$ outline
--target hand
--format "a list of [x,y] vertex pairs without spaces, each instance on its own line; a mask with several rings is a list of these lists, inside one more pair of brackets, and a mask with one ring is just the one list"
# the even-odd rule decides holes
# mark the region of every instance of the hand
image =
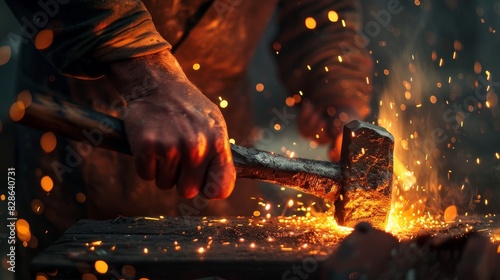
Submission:
[[334,117],[329,115],[326,109],[315,105],[311,102],[307,100],[303,100],[301,109],[298,120],[298,129],[302,135],[315,141],[321,144],[330,144],[328,155],[331,161],[337,161],[340,159],[340,155],[342,139],[342,134],[343,124],[338,118],[336,121]]
[[127,102],[126,115],[123,120],[130,147],[134,156],[137,172],[144,180],[156,180],[156,184],[159,188],[166,189],[176,186],[179,193],[186,198],[192,198],[201,192],[206,198],[227,198],[233,190],[235,178],[235,172],[228,140],[226,124],[218,107],[202,94],[186,77],[173,55],[168,50],[161,53],[110,63],[108,75]]

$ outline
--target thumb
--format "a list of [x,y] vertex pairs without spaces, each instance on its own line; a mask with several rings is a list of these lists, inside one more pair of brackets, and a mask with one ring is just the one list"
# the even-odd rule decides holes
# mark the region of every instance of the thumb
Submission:
[[328,152],[328,156],[331,161],[337,162],[340,160],[342,143],[342,134],[336,136],[334,142],[331,144],[330,145]]

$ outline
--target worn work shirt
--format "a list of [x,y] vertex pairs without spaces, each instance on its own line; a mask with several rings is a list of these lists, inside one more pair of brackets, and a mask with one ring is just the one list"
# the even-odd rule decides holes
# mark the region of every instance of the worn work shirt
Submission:
[[[244,89],[245,72],[254,50],[273,13],[278,9],[279,29],[272,48],[276,58],[280,77],[290,94],[302,93],[335,119],[344,111],[353,119],[367,116],[370,88],[371,59],[363,48],[364,42],[357,32],[360,26],[359,2],[350,0],[270,0],[262,1],[240,0],[196,0],[190,1],[160,0],[48,0],[44,1],[20,0],[5,0],[25,30],[24,37],[32,40],[35,47],[52,66],[48,65],[31,46],[26,45],[21,60],[22,79],[18,90],[28,89],[66,98],[104,113],[115,114],[109,105],[120,96],[105,77],[92,81],[80,80],[101,78],[108,62],[151,54],[167,49],[171,49],[191,81],[215,103],[222,96],[232,105],[222,111],[227,121],[229,134],[238,143],[252,143],[250,134],[253,124],[248,116],[250,97]],[[18,169],[27,174],[18,185],[24,186],[24,207],[19,213],[32,224],[32,235],[49,242],[48,234],[63,230],[80,218],[112,218],[118,215],[193,215],[207,213],[192,202],[180,201],[175,191],[157,189],[153,182],[141,180],[136,174],[130,157],[99,149],[93,149],[92,153],[81,155],[81,160],[67,173],[54,169],[54,161],[67,164],[69,148],[77,149],[75,143],[58,137],[56,150],[48,153],[42,151],[39,144],[41,133],[31,130],[19,130],[18,141],[23,148],[18,149]],[[237,186],[231,200],[216,202],[212,213],[235,214],[248,214],[248,197],[240,199],[247,189]],[[40,188],[40,178],[50,176],[55,184],[49,194]],[[34,226],[35,221],[44,221],[41,226]],[[197,71],[193,67],[195,62],[201,66]],[[47,246],[39,239],[39,247]]]
[[[203,86],[198,80],[232,78],[244,72],[255,46],[276,7],[280,7],[280,30],[274,46],[281,76],[292,94],[300,90],[311,100],[340,107],[365,107],[354,113],[362,116],[366,115],[366,103],[370,88],[366,80],[370,77],[371,61],[363,49],[365,42],[357,33],[360,27],[360,18],[357,1],[279,0],[264,1],[225,0],[166,1],[112,0],[105,1],[79,0],[50,0],[37,2],[28,0],[6,0],[10,7],[40,51],[62,74],[83,78],[95,78],[104,75],[103,65],[107,62],[146,55],[175,47],[176,55],[195,84]],[[203,65],[206,70],[190,75],[194,70],[186,60],[200,61],[202,57],[208,57],[209,65]]]

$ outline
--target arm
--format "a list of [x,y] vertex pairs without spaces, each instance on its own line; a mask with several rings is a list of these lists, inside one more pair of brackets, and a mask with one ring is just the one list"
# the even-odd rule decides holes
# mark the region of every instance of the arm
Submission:
[[[280,31],[276,40],[279,53],[277,59],[281,78],[291,94],[303,93],[301,112],[299,116],[299,128],[304,135],[322,143],[332,143],[339,139],[343,123],[353,119],[363,119],[368,115],[371,86],[366,80],[371,80],[372,60],[364,48],[365,43],[359,33],[361,22],[358,1],[345,0],[329,1],[307,0],[303,1],[281,1]],[[314,29],[307,28],[304,21],[308,16],[315,19],[316,25]],[[345,27],[341,23],[344,19]],[[334,18],[337,13],[338,19]]]
[[[234,188],[235,172],[230,151],[225,122],[217,106],[208,100],[187,78],[169,50],[170,46],[157,32],[147,11],[140,0],[51,0],[44,3],[51,3],[50,12],[37,3],[45,1],[17,0],[6,0],[10,7],[22,25],[34,25],[30,38],[44,55],[61,73],[82,78],[96,78],[106,74],[127,102],[124,124],[139,175],[146,180],[155,180],[159,188],[170,188],[176,185],[180,194],[191,199],[201,191],[207,198],[226,198]],[[46,16],[45,23],[38,21],[41,10]]]
[[32,40],[39,51],[63,74],[80,78],[97,78],[104,75],[106,63],[133,57],[143,56],[159,52],[171,48],[170,44],[164,40],[156,30],[150,15],[141,1],[137,0],[111,0],[107,1],[75,0],[50,0],[44,1],[22,0],[6,0],[6,2],[22,26],[25,32],[23,36]]

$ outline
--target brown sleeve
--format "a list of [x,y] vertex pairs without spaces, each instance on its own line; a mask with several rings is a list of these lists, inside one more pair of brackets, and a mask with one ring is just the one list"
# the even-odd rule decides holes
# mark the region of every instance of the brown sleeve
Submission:
[[23,41],[32,40],[37,48],[62,74],[82,78],[96,78],[104,74],[103,63],[155,53],[171,47],[158,33],[146,8],[140,0],[48,0],[44,1],[24,0],[6,0],[6,2],[20,23],[23,29]]
[[[361,22],[360,5],[358,1],[352,0],[344,0],[326,1],[312,0],[292,1],[282,0],[280,6],[279,27],[280,31],[273,46],[274,50],[278,52],[277,57],[280,73],[280,77],[291,94],[295,94],[302,90],[303,97],[308,99],[325,111],[330,107],[328,111],[332,117],[344,112],[348,114],[350,119],[367,117],[369,110],[369,102],[371,90],[371,79],[373,64],[372,60],[365,48],[366,41],[360,32]],[[307,28],[305,22],[308,17],[313,18],[315,23],[314,29]],[[334,14],[338,15],[337,21]]]

